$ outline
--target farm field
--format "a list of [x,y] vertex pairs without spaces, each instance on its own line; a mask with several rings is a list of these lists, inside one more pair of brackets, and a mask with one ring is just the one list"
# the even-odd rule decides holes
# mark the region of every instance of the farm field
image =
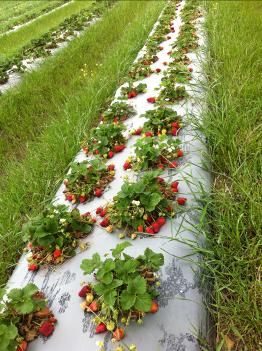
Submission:
[[[6,1],[0,5],[0,86],[9,86],[0,95],[0,289],[0,300],[0,351],[40,351],[48,349],[111,351],[168,351],[175,350],[198,351],[253,351],[262,348],[261,229],[261,98],[261,17],[262,7],[260,2],[172,0],[168,1]],[[33,19],[29,24],[5,35],[5,31]]]
[[48,12],[67,2],[63,0],[53,0],[51,1],[47,0],[43,0],[29,1],[15,0],[13,1],[1,1],[0,6],[0,33],[4,33],[11,29],[15,26],[21,25],[43,14]]

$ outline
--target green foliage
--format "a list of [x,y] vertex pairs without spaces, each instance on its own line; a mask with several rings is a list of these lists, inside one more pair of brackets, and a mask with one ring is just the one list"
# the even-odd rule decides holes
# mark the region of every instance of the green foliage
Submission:
[[179,149],[180,141],[171,137],[165,135],[161,135],[158,137],[147,137],[138,139],[135,145],[135,157],[131,157],[132,168],[138,171],[151,169],[161,165],[169,167],[171,165],[171,161],[177,158],[177,152]]
[[130,77],[134,80],[144,79],[145,78],[149,76],[153,72],[150,66],[144,64],[144,59],[142,59],[140,60],[134,64],[129,72],[129,77]]
[[94,128],[90,131],[90,135],[86,142],[82,145],[88,148],[88,150],[94,153],[98,151],[100,155],[106,158],[109,151],[115,151],[114,148],[117,145],[121,145],[125,144],[126,140],[123,135],[123,133],[126,129],[125,125],[121,123],[100,123],[98,127]]
[[[138,94],[140,94],[146,92],[147,85],[143,83],[139,83],[138,85],[134,85],[132,82],[128,82],[128,86],[126,86],[122,87],[121,91],[122,95],[122,98],[130,98],[134,97]],[[133,93],[135,95],[129,95]]]
[[124,102],[114,102],[114,103],[110,105],[108,109],[102,113],[103,120],[106,122],[112,122],[123,121],[132,116],[135,115],[135,111],[133,107],[129,105]]
[[63,205],[54,206],[50,205],[45,208],[43,212],[25,224],[22,231],[24,241],[26,242],[30,241],[35,248],[41,246],[44,250],[46,255],[47,253],[51,253],[58,247],[66,256],[70,256],[75,253],[76,239],[83,237],[90,233],[92,231],[93,225],[92,217],[88,215],[81,216],[78,209],[74,209],[69,212],[67,206]]
[[[39,291],[36,285],[31,283],[22,288],[15,288],[7,292],[7,289],[2,289],[0,293],[0,302],[1,300],[0,309],[0,347],[1,351],[15,351],[18,344],[18,339],[21,338],[18,331],[18,327],[25,317],[47,306],[47,302],[42,298],[36,295]],[[3,297],[6,295],[5,299]]]
[[145,250],[144,255],[134,258],[123,253],[124,249],[132,245],[128,242],[124,242],[117,245],[112,251],[113,258],[108,258],[103,261],[97,253],[90,259],[83,259],[81,267],[85,274],[90,274],[96,271],[96,279],[98,283],[94,284],[93,287],[98,299],[102,299],[105,305],[105,309],[121,311],[128,311],[137,310],[143,312],[148,312],[151,306],[152,300],[158,293],[148,283],[146,277],[142,277],[142,272],[149,270],[152,272],[157,271],[164,263],[164,258],[162,254],[156,253],[149,249]]
[[180,126],[181,124],[181,118],[177,113],[177,112],[170,108],[163,106],[161,106],[156,109],[152,110],[145,111],[147,112],[142,116],[147,118],[148,120],[144,123],[143,130],[146,131],[151,131],[156,135],[160,132],[161,134],[162,129],[166,129],[169,133],[172,128],[172,123],[177,122]]
[[188,95],[184,86],[176,86],[174,81],[171,77],[167,76],[163,78],[161,84],[162,88],[159,95],[159,100],[158,100],[160,104],[164,101],[166,103],[173,103],[183,99]]

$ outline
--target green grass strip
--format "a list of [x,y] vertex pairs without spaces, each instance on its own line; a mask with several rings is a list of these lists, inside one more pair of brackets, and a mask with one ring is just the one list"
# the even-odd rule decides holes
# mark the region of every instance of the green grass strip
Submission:
[[32,39],[37,39],[42,35],[46,33],[51,29],[57,27],[61,23],[67,18],[74,14],[79,13],[82,9],[86,9],[90,7],[93,1],[83,0],[85,1],[74,1],[70,3],[64,7],[61,7],[47,15],[35,20],[27,26],[22,27],[16,31],[0,37],[0,62],[12,57],[17,54],[25,45],[29,44]]
[[19,25],[31,20],[45,13],[50,11],[56,7],[61,5],[66,2],[63,0],[52,0],[51,2],[48,0],[26,0],[28,1],[20,0],[6,0],[0,2],[0,33],[3,33],[10,29],[14,26],[19,24]]
[[207,3],[208,62],[207,66],[208,80],[208,111],[204,119],[204,129],[209,145],[210,156],[214,178],[213,192],[209,208],[210,227],[212,231],[207,240],[207,249],[205,253],[205,264],[207,279],[213,284],[213,304],[211,308],[217,322],[218,340],[217,349],[228,350],[229,338],[233,343],[230,349],[235,351],[246,350],[261,350],[262,311],[261,307],[262,295],[261,278],[262,232],[261,200],[262,196],[261,178],[262,162],[261,154],[262,146],[262,128],[261,121],[262,101],[261,97],[262,85],[261,66],[262,48],[261,44],[262,21],[262,3],[258,1],[213,1]]
[[[163,6],[164,1],[145,1],[121,1],[87,32],[57,55],[49,59],[39,70],[27,75],[21,85],[15,90],[2,97],[1,106],[1,111],[5,111],[5,116],[8,120],[9,130],[16,142],[13,146],[13,162],[9,160],[2,168],[7,174],[1,179],[0,186],[1,197],[0,210],[1,235],[0,240],[0,284],[4,284],[15,265],[21,249],[23,245],[19,231],[22,223],[26,220],[28,215],[36,214],[43,208],[44,204],[50,201],[64,176],[69,164],[79,149],[83,136],[97,120],[99,111],[112,97],[114,92],[126,75],[131,64],[144,43]],[[86,78],[83,74],[82,69],[85,63]],[[22,159],[19,163],[18,154]],[[23,150],[22,155],[20,151],[21,146]]]

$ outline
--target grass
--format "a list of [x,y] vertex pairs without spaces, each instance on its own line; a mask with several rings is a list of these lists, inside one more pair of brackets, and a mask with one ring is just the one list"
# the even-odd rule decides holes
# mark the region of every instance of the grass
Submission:
[[[5,172],[5,176],[1,177],[0,188],[1,195],[0,204],[0,219],[1,227],[0,248],[0,285],[5,283],[12,270],[15,266],[23,245],[20,233],[21,226],[28,216],[36,214],[43,208],[44,204],[50,201],[64,176],[70,162],[80,148],[80,142],[86,132],[97,121],[99,109],[109,101],[118,86],[123,80],[137,53],[143,45],[163,6],[164,1],[121,1],[98,22],[89,29],[84,35],[70,43],[68,47],[55,56],[47,60],[39,70],[25,76],[21,85],[0,98],[0,115],[4,114],[5,123],[1,125],[2,133],[1,138],[5,138],[5,143],[12,143],[11,147],[6,150],[6,159],[1,159],[1,169]],[[85,63],[86,79],[83,75],[82,69]]]
[[43,13],[63,4],[65,2],[62,0],[52,0],[52,3],[48,0],[33,0],[35,1],[14,0],[10,1],[6,0],[0,2],[0,33],[4,33],[15,25],[24,23],[37,17]]
[[261,275],[262,240],[261,230],[262,226],[261,205],[262,190],[261,185],[261,171],[262,129],[261,118],[262,102],[261,95],[262,87],[261,66],[262,48],[261,44],[262,18],[262,3],[258,1],[207,1],[207,19],[206,23],[208,44],[206,73],[208,77],[207,102],[207,112],[204,116],[203,130],[207,138],[214,183],[211,197],[207,207],[210,232],[207,236],[207,247],[203,248],[206,278],[212,285],[212,303],[210,307],[216,323],[217,338],[216,350],[253,351],[262,349],[262,298]]
[[60,7],[53,12],[46,15],[37,19],[28,25],[20,28],[18,30],[2,36],[0,39],[0,45],[1,49],[0,56],[0,62],[12,57],[17,54],[25,45],[29,44],[32,39],[37,39],[42,35],[46,33],[51,29],[57,27],[61,23],[67,18],[74,14],[78,13],[83,9],[89,8],[93,2],[90,0],[79,1],[74,1],[70,3],[64,7]]

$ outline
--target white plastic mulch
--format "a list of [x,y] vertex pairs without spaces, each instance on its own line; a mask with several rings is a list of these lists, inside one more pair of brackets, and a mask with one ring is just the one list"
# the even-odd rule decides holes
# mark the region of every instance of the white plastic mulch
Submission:
[[[206,310],[203,303],[204,297],[200,288],[198,273],[198,265],[191,261],[197,262],[199,258],[195,256],[186,256],[192,253],[189,247],[181,242],[186,239],[196,240],[193,228],[199,221],[199,213],[193,209],[196,205],[196,197],[199,197],[200,184],[206,191],[209,186],[209,175],[202,168],[202,155],[205,149],[198,132],[190,124],[186,123],[179,136],[182,141],[182,146],[185,155],[179,168],[168,172],[170,180],[180,180],[179,194],[188,198],[187,204],[176,218],[163,226],[157,237],[136,239],[131,247],[127,249],[127,253],[136,256],[144,251],[147,246],[156,251],[163,252],[165,257],[165,264],[161,272],[161,282],[159,302],[160,307],[158,313],[147,315],[142,326],[131,323],[123,340],[126,345],[135,344],[138,351],[195,351],[200,349],[196,338],[201,334],[205,336],[206,332],[207,320]],[[79,305],[82,301],[78,296],[81,281],[87,281],[90,277],[83,276],[80,266],[82,259],[90,257],[96,252],[103,254],[108,252],[120,242],[117,233],[108,233],[97,225],[93,233],[86,239],[90,244],[90,248],[62,265],[54,271],[42,269],[34,273],[28,272],[26,256],[22,257],[9,282],[9,287],[23,286],[29,282],[33,282],[46,293],[51,307],[58,319],[58,323],[54,333],[48,340],[38,339],[30,344],[30,351],[55,351],[59,350],[68,351],[75,350],[80,351],[97,350],[96,342],[103,339],[106,351],[113,350],[116,346],[111,343],[111,334],[105,334],[95,335],[91,315],[83,313]],[[171,38],[160,45],[165,49],[156,54],[160,60],[150,66],[154,68],[161,68],[162,72],[158,74],[153,74],[142,81],[147,84],[147,92],[127,101],[133,105],[137,113],[134,117],[127,120],[125,124],[132,129],[142,126],[145,120],[139,116],[156,106],[147,102],[148,97],[157,96],[162,74],[169,67],[162,63],[171,61],[168,53],[171,49],[171,45],[177,38],[181,24],[180,12],[184,5],[184,0],[178,6],[177,16],[174,21],[175,32],[170,34]],[[126,159],[132,152],[132,146],[139,137],[133,136],[128,141],[126,149],[122,152],[117,154],[108,162],[116,164],[116,174],[115,179],[101,197],[78,207],[81,213],[89,211],[93,212],[97,207],[105,205],[120,189],[123,183],[123,176],[137,177],[131,172],[123,172],[123,165]],[[191,98],[172,106],[183,118],[186,122],[192,115],[196,116],[200,113],[201,91],[198,87],[198,82],[201,75],[199,60],[201,46],[198,51],[188,55],[192,61],[193,78],[186,87]],[[55,202],[60,204],[65,203],[63,193],[64,187],[62,184],[56,195]],[[76,159],[81,160],[87,159],[83,152],[79,152]],[[202,46],[203,42],[200,30],[198,32]],[[120,88],[116,93],[116,99],[120,93]]]

